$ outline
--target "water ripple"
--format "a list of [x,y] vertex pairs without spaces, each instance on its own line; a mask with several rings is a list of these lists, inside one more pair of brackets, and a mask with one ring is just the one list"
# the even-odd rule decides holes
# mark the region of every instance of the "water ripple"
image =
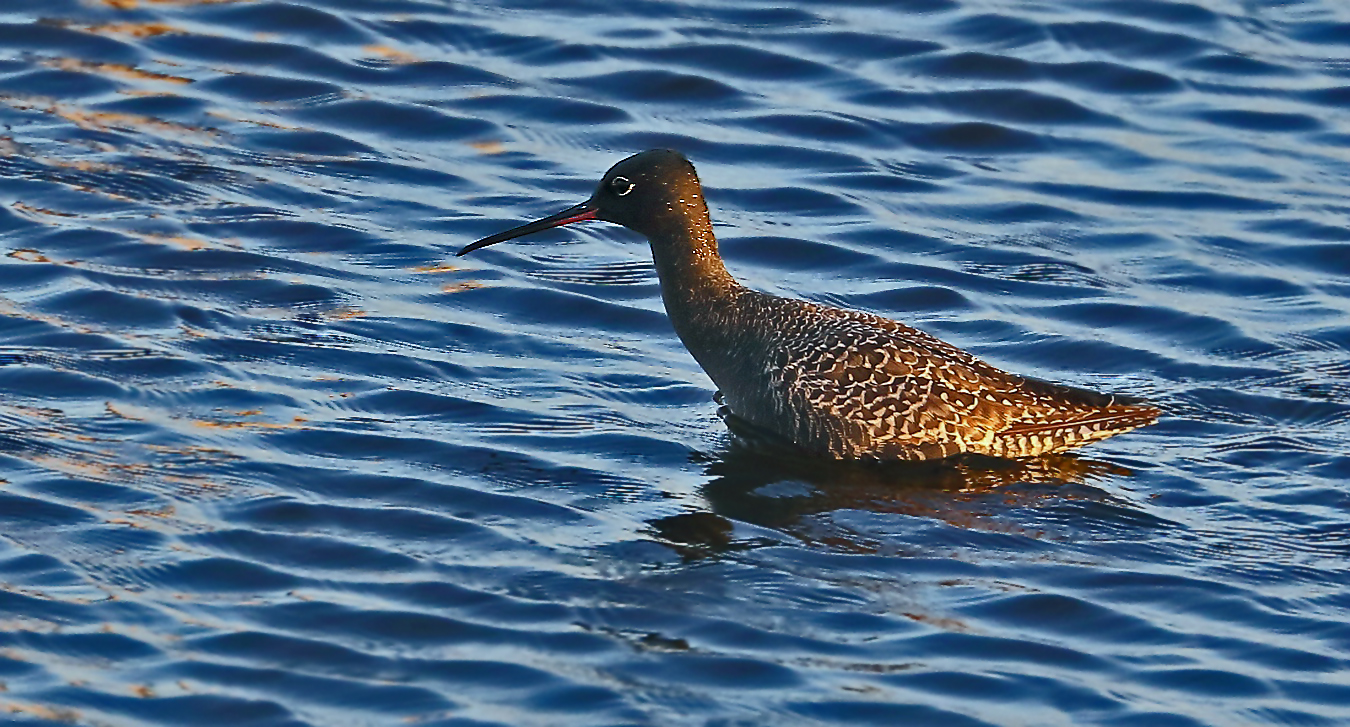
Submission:
[[[1251,4],[1104,0],[1067,6],[928,0],[753,7],[721,0],[460,5],[403,0],[372,5],[339,1],[18,2],[0,8],[0,393],[0,708],[14,723],[441,724],[1343,724],[1349,699],[1345,520],[1350,508],[1350,302],[1347,11],[1335,3]],[[1072,457],[898,468],[810,462],[729,439],[706,380],[670,330],[645,244],[615,227],[579,227],[452,259],[464,242],[581,200],[613,160],[651,146],[677,146],[697,162],[730,268],[754,287],[902,318],[1012,370],[1150,398],[1169,412],[1160,424]]]

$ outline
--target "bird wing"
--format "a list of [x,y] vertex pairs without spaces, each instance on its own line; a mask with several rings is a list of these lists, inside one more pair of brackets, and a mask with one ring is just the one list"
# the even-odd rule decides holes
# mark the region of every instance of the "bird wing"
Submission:
[[1010,418],[1002,402],[1016,396],[1016,381],[1010,376],[922,332],[885,319],[885,328],[850,311],[840,311],[840,316],[828,318],[796,338],[789,352],[779,357],[776,388],[789,393],[783,404],[792,411],[783,413],[797,422],[796,440],[826,444],[825,449],[853,456],[940,457],[969,449],[966,443],[970,438],[985,439],[1006,426]]
[[958,451],[976,451],[1014,457],[1068,449],[1155,422],[1161,410],[1133,397],[1111,395],[1005,372],[942,340],[892,320],[862,312],[838,310],[841,317],[891,334],[903,362],[908,364],[916,354],[923,370],[917,375],[933,382],[926,401],[918,406],[918,416],[929,441],[947,449],[958,443]]
[[1005,372],[952,345],[896,321],[868,314],[764,295],[768,318],[786,322],[762,340],[765,370],[741,380],[754,382],[752,392],[738,392],[739,413],[814,452],[843,458],[932,459],[964,452],[1017,457],[1060,451],[1153,422],[1159,410],[1125,397],[1114,397]]

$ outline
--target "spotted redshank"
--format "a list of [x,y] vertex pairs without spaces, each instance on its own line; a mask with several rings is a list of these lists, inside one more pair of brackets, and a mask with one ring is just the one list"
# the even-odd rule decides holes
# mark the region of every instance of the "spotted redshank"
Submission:
[[717,387],[732,415],[809,453],[839,459],[910,460],[936,459],[966,453],[1015,458],[1060,452],[1155,422],[1160,410],[1140,402],[1008,373],[924,332],[880,316],[767,294],[742,286],[724,268],[695,168],[681,153],[669,150],[652,150],[629,157],[610,168],[589,200],[548,217],[479,240],[459,250],[458,255],[545,229],[586,220],[614,222],[648,237],[665,307],[679,337]]

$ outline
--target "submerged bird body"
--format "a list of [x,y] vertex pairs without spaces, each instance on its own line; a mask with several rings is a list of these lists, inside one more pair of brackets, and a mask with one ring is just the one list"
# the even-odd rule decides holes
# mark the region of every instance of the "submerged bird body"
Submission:
[[845,459],[922,460],[967,453],[1013,458],[1060,452],[1154,422],[1160,412],[1153,407],[1004,372],[928,334],[880,316],[766,294],[740,285],[723,267],[695,169],[678,151],[652,150],[621,161],[607,173],[591,199],[559,214],[476,241],[459,254],[554,226],[591,219],[615,222],[647,236],[650,243],[665,306],[678,336],[721,392],[732,415],[816,455]]

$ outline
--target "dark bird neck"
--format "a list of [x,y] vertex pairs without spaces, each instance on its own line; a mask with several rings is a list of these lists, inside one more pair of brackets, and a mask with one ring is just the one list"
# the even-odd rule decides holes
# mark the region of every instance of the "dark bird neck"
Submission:
[[685,338],[717,320],[745,289],[727,271],[719,255],[717,241],[705,216],[702,220],[685,221],[681,224],[666,225],[649,238],[665,306],[680,337]]
[[764,351],[766,333],[756,315],[757,301],[768,297],[742,286],[730,275],[719,256],[717,242],[707,222],[671,227],[650,238],[664,304],[673,327],[688,350],[721,391],[733,400],[740,398],[740,389],[757,381],[756,370],[763,367],[758,355]]

